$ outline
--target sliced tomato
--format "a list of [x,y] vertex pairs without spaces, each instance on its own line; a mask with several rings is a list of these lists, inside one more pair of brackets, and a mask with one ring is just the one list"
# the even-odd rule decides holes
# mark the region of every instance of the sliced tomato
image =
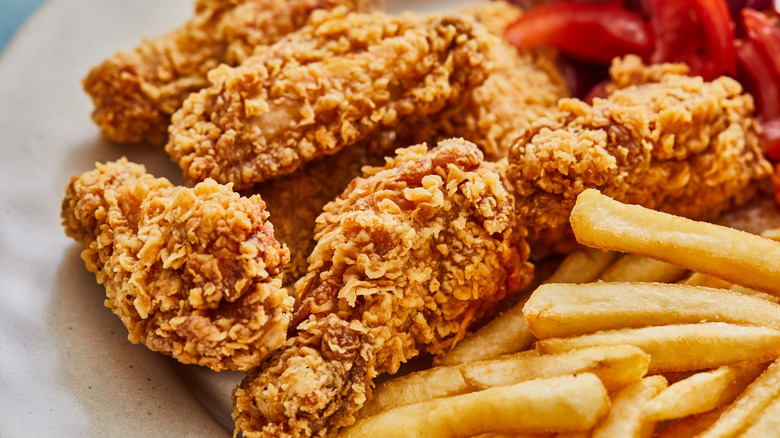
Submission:
[[780,29],[774,26],[770,20],[761,12],[748,8],[741,11],[741,17],[743,26],[748,39],[756,44],[764,58],[769,62],[778,78],[780,78]]
[[762,55],[756,43],[750,40],[744,40],[739,43],[737,50],[739,63],[739,80],[745,87],[758,101],[759,113],[763,120],[771,120],[780,118],[780,83],[771,65]]
[[766,155],[771,160],[775,162],[780,162],[780,119],[774,119],[770,120],[766,120],[761,123],[762,131],[762,137]]
[[654,42],[654,49],[650,59],[652,63],[667,62],[684,62],[688,64],[692,74],[701,76],[708,81],[724,74],[736,74],[736,50],[734,46],[735,27],[727,5],[723,0],[650,0],[650,18]]
[[531,9],[507,27],[504,36],[512,44],[521,49],[525,49],[548,45],[554,46],[571,57],[594,63],[609,64],[614,57],[634,53],[646,58],[649,54],[652,47],[647,24],[639,15],[613,3],[580,3],[568,1],[564,1],[544,5]]

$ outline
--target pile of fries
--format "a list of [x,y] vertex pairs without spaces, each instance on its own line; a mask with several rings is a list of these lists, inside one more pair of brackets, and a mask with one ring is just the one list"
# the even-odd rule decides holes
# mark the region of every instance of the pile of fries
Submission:
[[617,202],[589,189],[580,195],[570,219],[577,241],[591,248],[570,254],[557,269],[528,299],[502,314],[436,361],[434,367],[380,383],[356,424],[341,434],[346,437],[481,437],[780,437],[780,246],[778,229],[766,232],[763,237]]

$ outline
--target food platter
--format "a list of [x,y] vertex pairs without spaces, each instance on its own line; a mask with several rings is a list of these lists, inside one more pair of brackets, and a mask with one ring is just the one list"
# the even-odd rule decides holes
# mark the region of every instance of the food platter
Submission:
[[[180,24],[191,14],[191,0],[152,1],[54,0],[45,3],[20,30],[0,57],[0,126],[4,155],[0,161],[3,190],[0,228],[2,257],[0,297],[0,417],[0,436],[210,436],[231,436],[229,393],[241,376],[237,373],[218,374],[192,366],[185,366],[126,340],[126,328],[103,306],[104,292],[79,258],[80,246],[64,235],[60,222],[60,204],[70,175],[91,168],[96,161],[114,160],[123,156],[146,165],[149,171],[181,184],[181,171],[160,151],[149,147],[117,146],[105,141],[90,119],[91,103],[79,83],[90,67],[116,51],[133,48],[142,37],[158,35]],[[388,10],[397,11],[411,8],[432,10],[452,6],[459,2],[434,1],[420,2],[388,0]]]

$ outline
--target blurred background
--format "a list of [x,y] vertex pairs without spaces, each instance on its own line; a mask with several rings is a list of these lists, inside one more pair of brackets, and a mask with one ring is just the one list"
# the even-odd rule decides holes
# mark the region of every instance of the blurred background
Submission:
[[45,0],[0,0],[0,51],[1,53],[14,34],[24,22]]

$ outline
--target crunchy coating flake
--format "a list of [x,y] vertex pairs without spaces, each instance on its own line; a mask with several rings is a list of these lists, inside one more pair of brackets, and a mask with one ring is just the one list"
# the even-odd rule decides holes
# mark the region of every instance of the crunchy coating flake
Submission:
[[596,188],[606,195],[627,203],[632,203],[682,216],[701,219],[713,219],[728,208],[745,203],[755,195],[758,181],[765,180],[772,172],[763,156],[759,142],[752,98],[733,79],[722,77],[710,82],[684,75],[685,67],[678,65],[644,67],[636,56],[614,61],[611,71],[613,81],[607,99],[595,99],[593,107],[575,99],[561,99],[557,114],[537,121],[515,144],[509,156],[508,178],[516,188],[518,215],[542,248],[567,240],[560,238],[569,234],[568,217],[578,194],[587,188]]
[[158,146],[165,143],[171,116],[189,94],[207,86],[207,72],[222,63],[235,66],[252,54],[257,46],[271,44],[285,35],[302,27],[313,10],[341,5],[360,10],[371,10],[378,6],[369,0],[198,0],[195,5],[195,15],[181,27],[161,36],[145,40],[133,51],[119,52],[92,69],[82,83],[95,104],[93,118],[108,139],[122,143],[149,142]]
[[235,389],[232,396],[235,409],[233,415],[237,430],[241,430],[245,438],[266,437],[293,437],[332,436],[340,428],[354,423],[356,413],[369,398],[373,378],[374,356],[366,329],[357,321],[346,322],[331,314],[317,320],[308,321],[300,326],[298,336],[289,340],[286,345],[271,356],[259,367],[249,372],[239,387]]
[[237,68],[222,66],[209,73],[211,86],[189,97],[173,117],[166,151],[183,169],[186,177],[197,180],[211,177],[220,182],[234,182],[237,188],[244,188],[276,176],[292,172],[304,163],[354,144],[379,128],[403,123],[406,116],[432,113],[441,110],[451,99],[482,83],[490,66],[484,55],[496,39],[481,26],[466,17],[345,13],[344,8],[331,12],[314,13],[310,24],[250,58]]
[[[280,354],[269,360],[241,384],[235,396],[234,415],[238,428],[251,436],[273,436],[281,432],[295,436],[333,436],[339,428],[354,423],[354,415],[370,395],[370,379],[378,373],[397,371],[401,363],[419,354],[444,352],[464,336],[472,323],[486,314],[500,299],[529,282],[533,267],[527,263],[528,249],[521,230],[515,229],[514,198],[504,187],[496,164],[485,162],[477,146],[461,139],[450,139],[430,151],[423,145],[403,149],[382,168],[368,168],[364,177],[353,180],[341,196],[327,205],[317,220],[316,246],[310,258],[308,274],[296,284],[297,299],[295,317],[299,335],[290,339]],[[309,368],[321,374],[307,389],[312,394],[350,394],[330,404],[317,402],[318,412],[340,406],[339,413],[312,427],[311,399],[301,402],[275,396],[267,407],[263,392],[271,381],[274,388],[292,387],[299,378],[283,373],[303,356],[310,362],[325,354],[322,349],[313,352],[306,340],[310,329],[323,323],[347,325],[363,335],[350,337],[351,342],[327,349],[330,358],[344,363]],[[354,352],[369,348],[362,356],[367,367],[354,385],[355,375],[345,376],[347,365],[354,362]],[[329,382],[347,382],[334,390]]]
[[96,170],[73,176],[66,191],[61,213],[66,233],[86,246],[81,255],[88,268],[107,289],[106,304],[123,322],[129,331],[128,339],[175,358],[181,362],[199,364],[215,369],[248,370],[284,343],[293,300],[281,286],[281,272],[290,255],[275,239],[264,204],[259,197],[243,198],[210,179],[192,188],[175,187],[166,179],[146,174],[145,167],[123,160],[98,165]]
[[405,123],[397,127],[397,137],[407,144],[430,142],[434,143],[446,138],[461,137],[478,145],[489,161],[496,161],[504,157],[518,135],[536,119],[555,111],[559,99],[570,95],[567,85],[557,66],[557,54],[551,50],[519,51],[500,38],[507,25],[522,14],[521,9],[504,1],[492,1],[462,9],[463,13],[471,15],[497,37],[487,56],[493,68],[484,83],[459,97],[459,101],[446,106],[443,110],[427,117],[422,117],[413,124]]

